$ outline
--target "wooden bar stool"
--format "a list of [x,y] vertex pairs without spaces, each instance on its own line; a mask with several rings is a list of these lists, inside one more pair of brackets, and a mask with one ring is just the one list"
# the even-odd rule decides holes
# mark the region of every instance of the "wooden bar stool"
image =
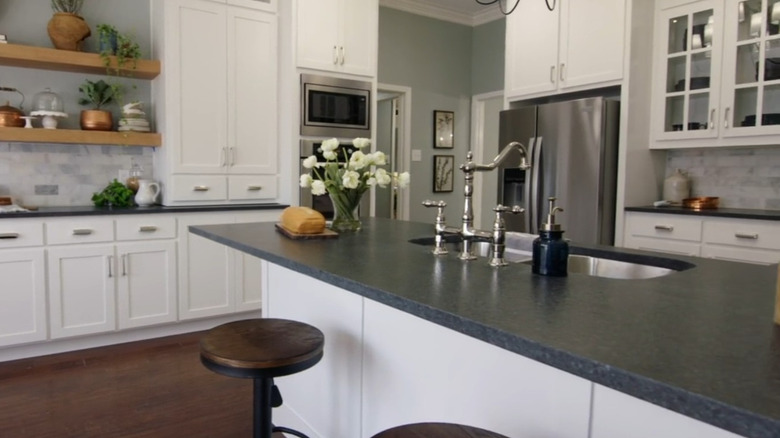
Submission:
[[500,434],[477,428],[463,425],[447,423],[416,423],[395,427],[376,434],[371,438],[508,438]]
[[309,438],[302,433],[285,427],[274,427],[272,423],[272,408],[282,405],[281,397],[272,380],[276,377],[290,375],[307,369],[319,362],[323,355],[324,335],[319,329],[304,323],[280,319],[250,319],[220,325],[210,330],[200,341],[201,362],[211,371],[227,376],[241,378],[250,378],[254,380],[253,412],[253,438],[271,438],[273,432],[282,432],[304,438]]

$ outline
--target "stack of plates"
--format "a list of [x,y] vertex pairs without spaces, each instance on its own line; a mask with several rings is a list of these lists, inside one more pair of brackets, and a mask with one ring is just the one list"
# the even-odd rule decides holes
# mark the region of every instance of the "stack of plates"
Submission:
[[119,121],[118,131],[123,132],[129,131],[138,132],[151,132],[150,125],[147,119],[141,102],[134,102],[123,106],[122,111],[122,117]]

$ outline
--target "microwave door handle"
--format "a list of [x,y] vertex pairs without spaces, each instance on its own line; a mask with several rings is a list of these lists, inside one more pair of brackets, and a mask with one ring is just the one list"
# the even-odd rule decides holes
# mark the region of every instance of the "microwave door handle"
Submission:
[[534,215],[532,219],[532,234],[538,234],[539,230],[539,218],[544,216],[541,213],[541,207],[539,198],[540,190],[541,157],[542,156],[543,138],[541,137],[536,137],[532,155],[533,159],[532,165],[531,186],[531,199],[532,211]]
[[[524,204],[523,206],[525,210],[524,217],[524,232],[528,233],[532,233],[531,224],[534,213],[531,201],[531,190],[530,183],[533,171],[531,166],[524,171]],[[529,146],[528,151],[529,157],[526,157],[531,161],[533,158],[533,153],[535,146],[535,138],[531,137],[528,142]]]

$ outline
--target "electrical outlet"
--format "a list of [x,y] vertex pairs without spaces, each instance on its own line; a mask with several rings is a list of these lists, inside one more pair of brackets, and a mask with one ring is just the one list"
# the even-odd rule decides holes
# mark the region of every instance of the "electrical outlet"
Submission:
[[422,161],[422,155],[421,150],[417,149],[413,149],[411,152],[411,160],[417,162]]
[[128,179],[130,175],[130,171],[127,169],[120,169],[118,172],[117,180],[123,183]]

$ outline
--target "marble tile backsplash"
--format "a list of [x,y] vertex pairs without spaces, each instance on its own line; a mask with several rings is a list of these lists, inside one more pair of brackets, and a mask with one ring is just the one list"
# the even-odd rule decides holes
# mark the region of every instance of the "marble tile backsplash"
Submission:
[[720,207],[780,210],[780,147],[756,147],[754,148],[724,148],[672,150],[667,152],[666,178],[678,168],[686,172],[691,179],[692,196],[720,196]]
[[152,175],[153,156],[151,148],[83,145],[8,143],[0,143],[0,195],[12,196],[19,204],[39,206],[78,206],[91,205],[91,197],[93,193],[102,190],[109,182],[118,177],[120,170],[129,170],[133,160],[143,168],[144,175],[148,177]]

